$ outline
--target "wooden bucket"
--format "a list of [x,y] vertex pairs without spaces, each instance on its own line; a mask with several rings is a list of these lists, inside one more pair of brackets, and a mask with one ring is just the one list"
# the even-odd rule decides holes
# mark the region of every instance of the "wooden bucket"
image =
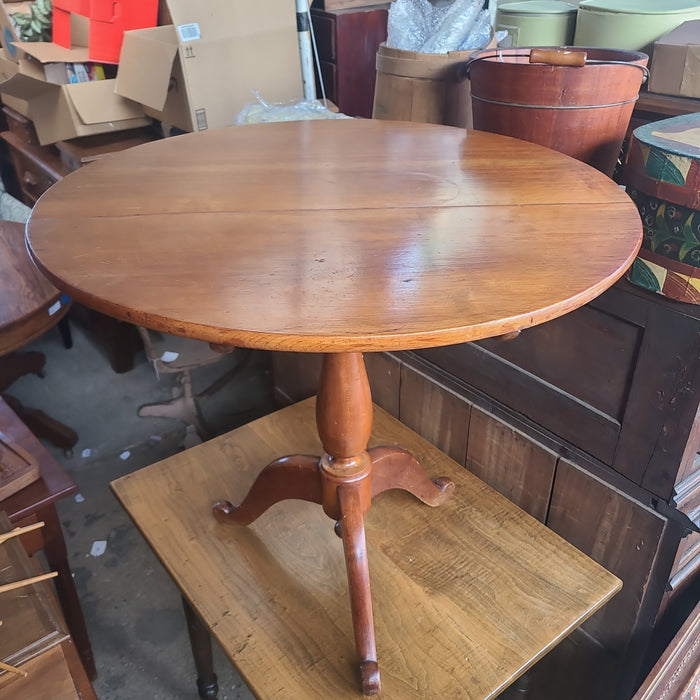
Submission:
[[[645,78],[648,56],[640,52],[609,49],[569,47],[546,49],[515,48],[477,52],[471,58],[467,68],[471,83],[471,96],[474,128],[534,142],[564,153],[591,165],[609,176],[614,172],[642,82]],[[530,62],[531,50],[534,57],[543,62]]]
[[[469,83],[463,67],[475,50],[449,52],[445,54],[428,54],[392,48],[383,43],[379,47],[376,60],[376,79],[372,117],[378,119],[421,122],[471,128],[472,121]],[[495,47],[495,37],[488,45]]]

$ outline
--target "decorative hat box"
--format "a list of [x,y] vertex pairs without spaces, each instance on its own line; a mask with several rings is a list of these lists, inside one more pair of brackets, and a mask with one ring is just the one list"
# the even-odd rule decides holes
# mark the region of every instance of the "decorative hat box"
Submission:
[[644,227],[644,239],[638,256],[626,276],[635,284],[676,300],[700,305],[700,112],[649,123],[635,129],[629,143],[624,172],[624,179],[628,193],[638,207]]
[[700,3],[696,0],[583,0],[579,3],[575,31],[574,44],[578,46],[605,47],[642,51],[652,56],[654,48],[654,42],[669,31],[686,21],[700,19]]

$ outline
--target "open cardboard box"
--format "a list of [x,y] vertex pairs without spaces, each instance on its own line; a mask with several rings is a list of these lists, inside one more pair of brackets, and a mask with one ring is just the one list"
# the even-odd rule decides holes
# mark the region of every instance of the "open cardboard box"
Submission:
[[50,42],[19,42],[5,5],[0,0],[0,25],[4,48],[0,53],[0,95],[4,103],[33,121],[40,144],[44,145],[81,136],[124,130],[150,124],[150,119],[146,117],[140,105],[114,93],[115,80],[98,80],[84,83],[56,84],[47,81],[45,65],[58,62],[75,63],[89,62],[87,46],[66,49]]
[[301,99],[303,94],[294,2],[290,0],[166,0],[167,9],[174,24],[125,32],[115,87],[118,94],[141,103],[146,114],[185,131],[197,131],[231,125],[244,106],[255,101],[256,90],[267,103]]
[[53,19],[52,36],[53,42],[66,48],[71,48],[76,44],[88,47],[89,59],[96,62],[118,63],[124,31],[128,30],[155,26],[157,22],[158,8],[158,0],[121,0],[117,3],[113,0],[53,0]]
[[666,34],[655,42],[648,88],[650,92],[694,98],[700,98],[700,20],[691,20],[683,23]]

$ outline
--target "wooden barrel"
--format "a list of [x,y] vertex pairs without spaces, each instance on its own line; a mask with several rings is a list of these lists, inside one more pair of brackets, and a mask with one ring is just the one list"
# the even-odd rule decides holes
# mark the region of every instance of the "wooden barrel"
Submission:
[[[379,119],[421,122],[471,128],[472,122],[469,82],[466,77],[464,67],[469,58],[474,54],[474,50],[449,52],[445,54],[430,54],[391,48],[382,43],[379,48],[376,60],[376,81],[372,117]],[[495,40],[493,36],[489,45],[495,46]]]
[[548,53],[564,52],[569,58],[586,56],[586,63],[580,66],[530,62],[530,48],[518,48],[487,50],[475,53],[470,59],[468,70],[471,81],[471,97],[474,128],[510,136],[540,144],[574,157],[611,176],[616,166],[621,148],[645,73],[648,55],[638,52],[610,49],[566,48],[552,49]]
[[623,177],[628,193],[638,207],[644,227],[644,237],[641,250],[626,276],[634,284],[679,301],[700,305],[700,112],[655,122],[639,127],[633,133],[626,154]]

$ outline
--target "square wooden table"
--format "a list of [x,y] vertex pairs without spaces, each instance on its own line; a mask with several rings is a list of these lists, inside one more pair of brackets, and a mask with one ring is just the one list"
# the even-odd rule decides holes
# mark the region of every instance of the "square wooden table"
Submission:
[[[615,594],[622,585],[617,578],[377,406],[370,444],[407,446],[431,475],[446,474],[456,485],[454,496],[438,509],[420,508],[406,492],[395,490],[380,495],[365,518],[379,656],[382,669],[382,697],[398,700],[433,698],[492,699]],[[233,528],[210,517],[211,502],[224,487],[242,499],[262,467],[291,444],[310,454],[321,449],[315,427],[315,401],[311,398],[112,482],[114,492],[195,611],[190,624],[202,623],[214,636],[258,699],[322,697],[327,700],[361,696],[356,679],[351,616],[343,600],[347,586],[342,550],[320,508],[294,500],[270,509],[247,528]],[[209,654],[207,664],[199,642],[195,646],[201,698],[217,697]]]

